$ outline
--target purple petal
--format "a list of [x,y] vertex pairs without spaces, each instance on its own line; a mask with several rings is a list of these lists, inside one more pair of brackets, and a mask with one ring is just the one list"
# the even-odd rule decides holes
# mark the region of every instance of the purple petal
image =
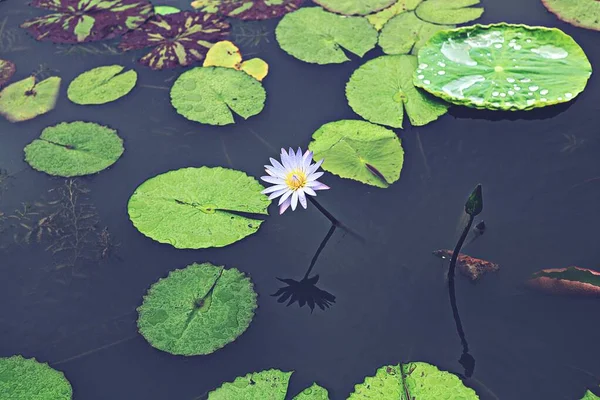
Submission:
[[323,175],[324,175],[324,172],[315,172],[313,173],[308,175],[307,180],[308,182],[315,181]]
[[280,199],[278,205],[280,205],[284,203],[292,194],[294,192],[291,190],[287,190]]
[[285,150],[286,149],[282,149],[281,158],[282,164],[286,172],[292,169],[291,165],[291,158]]
[[325,159],[322,159],[320,160],[311,166],[310,167],[307,172],[307,174],[311,174],[318,170],[319,168],[322,164],[324,160]]
[[285,173],[285,169],[281,163],[277,160],[271,157],[269,159],[271,163],[275,170]]
[[305,186],[303,189],[305,193],[311,196],[315,196],[317,195],[315,191],[310,187],[309,186]]
[[265,171],[269,175],[283,179],[285,179],[285,174],[284,172],[280,172],[272,167],[270,166],[266,166]]
[[297,209],[298,199],[298,191],[294,191],[291,198],[291,205],[292,211],[295,211],[296,207]]
[[306,187],[310,187],[314,190],[327,190],[331,188],[328,186],[318,181],[313,181],[311,182],[307,182]]
[[307,202],[306,197],[304,191],[300,190],[298,190],[298,198],[303,208],[306,209],[307,207]]
[[287,189],[287,185],[283,184],[279,184],[281,185],[275,185],[265,189],[260,193],[265,194],[266,194],[270,193],[284,189]]
[[303,158],[303,167],[305,171],[306,173],[310,167],[311,161],[312,163],[313,152],[308,150],[304,153]]
[[288,189],[286,188],[274,192],[269,196],[269,200],[272,200],[282,195],[288,191]]
[[280,205],[280,215],[284,213],[290,205],[291,204],[291,200],[289,198],[281,204]]
[[284,180],[280,178],[276,177],[268,176],[261,176],[261,178],[260,179],[266,182],[278,185],[283,184],[285,184]]

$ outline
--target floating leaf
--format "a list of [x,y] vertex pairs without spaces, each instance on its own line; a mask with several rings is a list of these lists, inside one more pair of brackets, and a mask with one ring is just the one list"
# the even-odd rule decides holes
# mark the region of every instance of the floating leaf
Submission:
[[399,365],[392,365],[379,368],[374,377],[367,377],[363,383],[355,386],[355,391],[349,396],[348,400],[372,400],[405,399],[407,394],[413,399],[426,400],[435,400],[439,399],[452,400],[464,400],[479,399],[474,390],[465,386],[458,377],[448,372],[439,370],[436,366],[421,362],[402,363],[402,377]]
[[285,14],[289,13],[298,9],[304,0],[221,0],[218,4],[218,12],[224,16],[245,20],[261,20],[280,17]]
[[202,12],[211,13],[217,13],[218,11],[219,6],[222,0],[196,0],[191,2],[191,6],[195,9],[196,9]]
[[427,0],[420,3],[415,10],[416,15],[422,20],[436,24],[462,24],[480,18],[484,11],[482,7],[471,7],[480,3],[480,0]]
[[405,108],[412,125],[419,126],[425,125],[437,119],[448,111],[448,105],[424,92],[415,88],[413,81],[413,73],[417,68],[417,60],[415,56],[405,55],[397,55],[395,56],[382,56],[367,62],[357,69],[352,75],[346,86],[346,97],[351,108],[362,117],[372,122],[398,128],[403,127],[403,118]]
[[416,85],[439,97],[459,105],[496,110],[526,110],[570,101],[584,89],[591,74],[591,66],[584,52],[572,38],[558,29],[501,23],[486,26],[476,25],[437,33],[418,53],[419,69],[415,72],[414,81]]
[[[499,271],[500,267],[498,264],[478,258],[471,257],[465,254],[459,253],[457,260],[457,268],[463,275],[468,277],[473,281],[477,280],[486,273]],[[452,259],[453,250],[441,249],[433,252],[434,255],[444,259]]]
[[139,62],[153,69],[158,70],[180,66],[186,66],[203,59],[211,46],[225,37],[229,33],[230,24],[213,14],[183,11],[175,14],[163,15],[158,15],[150,19],[139,28],[126,34],[119,45],[120,50],[126,51],[154,47],[152,51],[141,58]]
[[222,168],[200,167],[202,168],[185,168],[164,173],[148,180],[137,188],[129,201],[128,210],[130,218],[137,229],[145,235],[161,243],[168,243],[177,248],[193,248],[224,247],[256,232],[263,221],[251,215],[245,217],[244,213],[267,215],[267,208],[270,202],[266,196],[260,193],[264,188],[253,178],[240,171]]
[[600,31],[600,2],[597,0],[542,0],[542,2],[546,8],[560,19],[575,26]]
[[198,264],[194,263],[183,269],[173,271],[166,277],[153,284],[145,296],[142,304],[138,309],[139,317],[137,322],[139,331],[153,347],[172,354],[189,356],[210,354],[232,342],[248,328],[253,318],[257,303],[257,297],[250,279],[235,268],[228,269],[208,263]]
[[80,0],[34,0],[29,4],[34,7],[50,10],[54,12],[25,22],[20,27],[27,29],[29,33],[33,35],[36,40],[47,40],[56,43],[79,43],[109,39],[119,36],[130,30],[136,29],[153,15],[153,7],[148,0],[96,0],[92,1]]
[[266,93],[260,82],[243,72],[228,68],[216,67],[203,67],[193,69],[185,72],[176,80],[171,90],[171,103],[179,113],[189,120],[212,125],[227,125],[235,122],[232,111],[245,119],[262,112],[266,98]]
[[159,5],[154,7],[154,10],[155,14],[160,15],[165,15],[174,14],[180,12],[181,10],[175,7],[166,5]]
[[56,176],[68,177],[88,175],[104,170],[116,162],[124,151],[122,139],[118,136],[116,130],[90,122],[77,121],[69,123],[63,123],[44,129],[39,139],[35,140],[25,147],[25,159],[34,169]]
[[293,372],[285,372],[274,369],[258,372],[250,373],[242,377],[238,377],[232,382],[228,382],[208,394],[208,400],[230,400],[235,399],[254,400],[284,400],[287,392],[290,377]]
[[589,269],[573,266],[566,268],[545,269],[535,273],[527,283],[529,287],[545,292],[554,294],[567,295],[596,296],[600,296],[600,272]]
[[230,41],[222,41],[215,44],[207,53],[206,58],[203,64],[203,67],[216,66],[241,70],[252,76],[261,82],[268,73],[268,64],[260,58],[255,58],[242,62],[242,56],[238,47]]
[[588,389],[581,400],[600,400],[600,397],[593,393],[593,392],[589,390]]
[[366,16],[367,20],[379,31],[391,18],[406,11],[413,11],[416,7],[422,0],[398,0],[389,7],[376,13]]
[[255,58],[245,61],[240,65],[240,69],[253,77],[259,81],[261,81],[268,75],[269,67],[267,63],[263,60],[259,58]]
[[345,15],[367,15],[384,9],[394,4],[395,0],[313,0],[325,9],[332,12]]
[[303,391],[293,398],[293,400],[329,400],[329,396],[328,391],[324,388],[313,382],[313,385]]
[[305,62],[321,64],[342,63],[349,60],[344,51],[345,50],[360,57],[373,48],[377,41],[377,32],[364,17],[346,17],[327,12],[318,7],[310,7],[301,9],[287,15],[281,20],[276,29],[276,38],[281,48],[290,55]]
[[0,93],[0,114],[7,118],[10,122],[17,122],[29,120],[46,113],[52,110],[56,103],[60,87],[61,78],[57,77],[50,77],[36,84],[36,77],[32,76],[5,87]]
[[10,80],[10,79],[14,74],[16,72],[16,68],[15,64],[10,61],[6,60],[0,59],[0,87]]
[[46,363],[41,363],[33,359],[26,359],[19,355],[6,358],[0,358],[0,399],[15,400],[72,400],[72,389],[70,384],[63,373],[52,368]]
[[404,153],[400,141],[394,132],[383,127],[363,121],[353,120],[342,120],[325,124],[314,133],[309,148],[314,154],[314,160],[324,159],[323,169],[344,178],[348,178],[378,187],[385,188],[399,179],[404,159]]
[[68,88],[68,97],[72,102],[82,105],[102,104],[114,101],[128,94],[135,86],[137,79],[137,74],[135,70],[131,70],[121,73],[125,67],[118,65],[111,65],[94,68],[79,75],[72,81]]
[[417,54],[418,50],[430,39],[432,35],[440,31],[453,28],[453,25],[437,25],[422,20],[417,17],[414,12],[409,12],[400,14],[387,22],[381,31],[379,39],[379,45],[386,54]]

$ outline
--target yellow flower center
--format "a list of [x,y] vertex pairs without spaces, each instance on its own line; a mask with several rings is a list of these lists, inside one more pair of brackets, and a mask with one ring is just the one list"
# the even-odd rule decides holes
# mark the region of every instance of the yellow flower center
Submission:
[[305,186],[307,177],[303,171],[299,170],[293,170],[286,175],[285,182],[290,189],[294,191]]

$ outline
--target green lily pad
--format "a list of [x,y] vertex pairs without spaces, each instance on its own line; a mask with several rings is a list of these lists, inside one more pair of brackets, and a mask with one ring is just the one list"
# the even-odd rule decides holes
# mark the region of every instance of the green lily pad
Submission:
[[342,63],[350,60],[344,50],[361,57],[375,46],[377,42],[377,32],[365,18],[359,17],[346,17],[327,12],[319,7],[309,7],[300,9],[287,15],[281,20],[276,29],[276,38],[281,48],[293,57],[306,62],[319,64]]
[[156,5],[158,6],[154,6],[154,10],[155,14],[160,15],[166,15],[173,14],[177,13],[181,11],[180,9],[172,6],[164,5]]
[[55,106],[59,91],[61,78],[57,77],[50,77],[36,84],[36,77],[32,76],[7,86],[0,93],[0,114],[7,118],[10,122],[19,122],[29,120],[46,113],[52,110]]
[[85,105],[92,105],[102,104],[114,101],[126,95],[135,87],[137,79],[137,74],[135,70],[131,70],[121,73],[125,67],[118,65],[111,65],[94,68],[79,75],[72,81],[68,88],[67,94],[69,99],[76,104]]
[[55,176],[68,177],[88,175],[104,170],[116,162],[124,151],[122,139],[118,136],[116,130],[89,122],[76,121],[71,123],[62,123],[52,127],[45,128],[40,137],[25,147],[25,160],[35,169]]
[[356,113],[371,122],[398,128],[402,127],[405,108],[412,125],[417,126],[425,125],[437,119],[448,111],[448,104],[437,99],[414,87],[413,74],[417,68],[417,57],[408,55],[391,55],[389,56],[382,56],[367,62],[355,71],[348,82],[346,88],[346,96],[351,107]]
[[0,399],[15,400],[68,400],[72,399],[72,389],[70,384],[63,373],[52,368],[45,363],[41,363],[33,359],[26,359],[18,355],[6,358],[0,358]]
[[412,398],[422,400],[463,400],[480,399],[473,389],[466,387],[458,377],[448,372],[440,371],[436,366],[421,362],[402,363],[403,379],[400,373],[400,365],[392,365],[379,368],[374,377],[367,377],[363,383],[356,385],[353,393],[349,396],[348,400],[389,400],[404,399],[407,393]]
[[128,208],[129,215],[135,227],[143,234],[161,243],[167,243],[177,248],[190,248],[194,249],[226,246],[254,233],[258,230],[263,221],[251,216],[240,215],[243,213],[268,215],[267,208],[270,203],[268,197],[260,193],[264,188],[257,180],[240,171],[218,167],[201,167],[199,168],[185,168],[161,174],[146,181],[136,189],[129,201]]
[[593,30],[600,30],[600,2],[597,0],[542,0],[542,2],[546,8],[560,19],[575,26]]
[[596,395],[592,392],[589,390],[588,389],[584,395],[581,400],[600,400],[600,397]]
[[345,15],[367,15],[384,9],[392,5],[396,0],[313,0],[325,9],[332,12]]
[[490,25],[476,25],[437,33],[418,53],[419,66],[414,75],[415,85],[424,89],[436,96],[456,104],[495,110],[526,110],[570,101],[583,91],[591,74],[592,68],[584,52],[572,38],[556,28],[533,27],[501,23]]
[[324,388],[313,382],[313,385],[303,391],[293,398],[293,400],[329,400],[329,395],[327,389]]
[[257,295],[249,278],[235,268],[228,269],[208,263],[198,264],[194,263],[183,269],[173,271],[166,277],[153,284],[145,296],[142,304],[138,309],[139,317],[137,322],[139,331],[153,347],[172,354],[189,356],[210,354],[232,342],[249,327],[257,307]]
[[230,400],[234,399],[253,400],[284,400],[286,395],[290,378],[293,372],[285,372],[274,369],[258,372],[250,373],[242,377],[238,377],[232,382],[228,382],[208,394],[208,400]]
[[211,125],[227,125],[235,122],[232,111],[245,119],[262,112],[266,98],[266,93],[260,82],[244,72],[229,68],[219,67],[198,67],[183,73],[175,82],[171,90],[171,102],[179,114],[190,120]]
[[418,50],[438,31],[454,28],[456,24],[465,23],[479,18],[484,12],[483,8],[473,6],[479,4],[480,0],[403,0],[388,9],[369,17],[371,22],[382,31],[379,40],[379,45],[386,54],[417,54]]
[[10,61],[6,60],[0,59],[0,87],[10,80],[10,79],[14,74],[16,72],[16,68],[15,64]]
[[404,153],[400,140],[393,131],[368,122],[356,120],[342,120],[325,124],[314,133],[308,148],[314,153],[313,157],[316,161],[324,158],[323,169],[343,178],[347,178],[378,187],[385,188],[399,179],[404,159]]

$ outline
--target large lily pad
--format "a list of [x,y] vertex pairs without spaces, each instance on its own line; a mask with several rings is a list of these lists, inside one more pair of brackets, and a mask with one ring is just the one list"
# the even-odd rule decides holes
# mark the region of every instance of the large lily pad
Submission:
[[153,284],[144,298],[143,303],[138,309],[139,317],[137,322],[139,331],[153,347],[172,354],[189,356],[210,354],[236,339],[248,328],[253,318],[257,303],[257,297],[250,279],[235,268],[227,269],[221,266],[215,266],[209,263],[199,264],[194,263],[183,269],[173,271],[166,277]]
[[256,219],[253,215],[246,216],[242,213],[268,215],[267,208],[270,203],[267,196],[260,193],[264,189],[256,179],[248,176],[243,172],[219,167],[214,168],[203,167],[199,168],[185,168],[164,173],[148,180],[136,189],[129,201],[128,208],[129,215],[135,227],[143,234],[161,243],[167,243],[177,248],[193,248],[224,247],[256,232],[263,221]]
[[10,61],[6,60],[0,59],[0,87],[10,80],[10,79],[14,74],[16,70],[16,68],[15,64]]
[[276,29],[276,38],[281,48],[290,55],[305,62],[321,64],[342,63],[350,60],[344,50],[361,57],[376,45],[378,33],[364,17],[346,17],[327,12],[319,7],[310,7],[301,9],[287,15],[281,20]]
[[[450,400],[474,400],[479,398],[474,390],[465,386],[458,377],[448,372],[439,370],[436,366],[421,362],[411,362],[406,364],[385,366],[378,369],[375,376],[366,378],[364,382],[355,386],[354,392],[349,396],[348,400],[390,400],[405,399],[408,394],[412,399],[426,400],[437,400],[441,399]],[[403,377],[401,374],[401,366]]]
[[258,372],[250,373],[242,377],[238,377],[232,382],[226,382],[220,387],[208,393],[208,400],[230,400],[234,399],[255,400],[284,400],[286,395],[290,378],[293,372],[285,372],[274,369]]
[[64,177],[82,176],[99,172],[107,168],[116,162],[124,151],[122,139],[118,136],[116,130],[89,122],[76,121],[69,123],[62,123],[52,127],[45,128],[40,137],[25,147],[25,160],[35,169],[52,175]]
[[292,399],[295,400],[329,400],[329,395],[327,389],[324,388],[313,382],[313,385],[307,388]]
[[340,14],[347,15],[367,15],[384,9],[392,5],[396,0],[315,0],[313,1],[329,11]]
[[349,104],[356,113],[371,122],[399,128],[403,126],[404,111],[405,109],[412,125],[421,126],[434,121],[447,112],[448,108],[447,103],[443,102],[416,88],[413,82],[413,74],[417,67],[417,57],[408,55],[397,55],[393,56],[383,56],[367,62],[355,71],[346,85],[346,94]]
[[530,288],[553,294],[566,295],[600,296],[600,272],[594,270],[573,266],[565,268],[546,269],[535,273],[527,283]]
[[0,399],[15,400],[68,400],[72,399],[72,389],[70,384],[63,373],[52,368],[48,364],[39,362],[34,359],[26,359],[19,355],[6,358],[0,358]]
[[379,30],[383,26],[379,40],[379,45],[386,54],[416,54],[432,35],[439,31],[452,28],[456,24],[465,23],[479,18],[483,12],[483,8],[471,6],[479,4],[479,0],[401,0],[390,8],[368,17],[370,22]]
[[176,80],[171,90],[171,102],[179,114],[193,121],[214,125],[225,125],[235,123],[233,113],[246,119],[261,112],[266,98],[266,93],[260,82],[244,72],[233,69],[221,67],[200,67],[185,72]]
[[121,73],[125,67],[118,65],[112,65],[110,66],[98,67],[83,73],[78,76],[70,83],[67,93],[69,99],[74,103],[83,105],[102,104],[114,101],[128,94],[136,85],[137,77],[135,70],[131,70]]
[[20,26],[26,29],[38,40],[47,40],[56,43],[78,43],[110,39],[121,35],[130,30],[137,28],[153,15],[153,7],[148,0],[34,0],[29,4],[34,7],[50,10],[54,12],[25,22]]
[[378,187],[385,188],[399,179],[404,159],[404,153],[399,139],[393,131],[368,122],[355,120],[342,120],[325,124],[314,133],[309,148],[314,154],[314,160],[325,159],[322,165],[323,169],[344,178],[347,178]]
[[476,25],[438,33],[431,38],[427,45],[421,48],[418,56],[419,66],[414,75],[414,84],[439,97],[456,104],[495,110],[526,110],[570,101],[584,89],[591,74],[591,66],[584,52],[572,38],[558,29],[501,23],[486,26]]
[[566,22],[579,27],[595,30],[600,30],[600,2],[597,0],[542,0],[542,2],[546,8],[560,19]]
[[36,84],[36,77],[32,76],[5,87],[0,93],[0,114],[7,118],[10,122],[17,122],[29,120],[46,113],[52,110],[56,103],[60,87],[61,78],[57,77],[50,77]]
[[289,13],[298,9],[304,0],[220,0],[218,7],[218,13],[226,16],[243,20],[261,20],[280,17],[285,14]]
[[215,43],[227,36],[230,27],[228,23],[215,14],[192,12],[180,12],[175,14],[157,15],[150,19],[139,28],[126,34],[119,45],[120,50],[126,51],[154,47],[152,51],[142,57],[139,62],[153,69],[158,70],[180,66],[186,66],[198,61],[203,60],[209,48]]

